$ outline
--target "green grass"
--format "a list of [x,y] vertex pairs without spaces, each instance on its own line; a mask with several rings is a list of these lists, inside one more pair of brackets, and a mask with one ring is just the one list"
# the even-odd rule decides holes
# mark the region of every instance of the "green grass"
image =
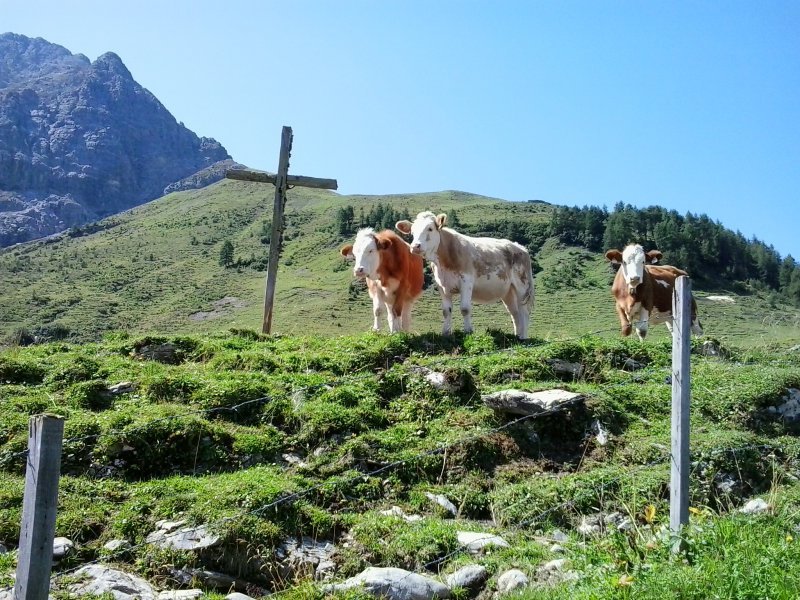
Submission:
[[[695,289],[706,337],[693,340],[692,375],[692,526],[686,531],[686,551],[674,556],[661,532],[667,523],[671,343],[665,326],[654,326],[646,342],[621,338],[610,293],[611,273],[604,257],[548,240],[535,256],[540,267],[530,340],[519,343],[501,303],[474,307],[475,334],[463,335],[458,316],[453,337],[442,338],[439,300],[434,288],[426,290],[414,314],[414,332],[397,335],[366,333],[373,321],[367,292],[351,293],[352,274],[337,250],[346,240],[334,233],[337,208],[390,202],[397,209],[455,211],[463,224],[475,224],[500,218],[547,221],[550,207],[539,204],[516,204],[457,192],[373,197],[349,196],[299,188],[290,191],[287,206],[287,240],[281,260],[272,336],[259,335],[265,273],[259,266],[224,269],[217,263],[222,242],[232,240],[237,258],[265,257],[260,231],[270,216],[271,197],[262,185],[224,181],[203,190],[178,193],[105,220],[100,232],[78,237],[63,236],[0,250],[0,340],[12,340],[22,329],[63,341],[0,348],[0,542],[13,549],[18,539],[29,416],[49,411],[66,417],[57,534],[70,536],[79,547],[60,569],[103,558],[162,584],[171,564],[227,571],[269,587],[276,545],[289,535],[338,540],[345,532],[353,543],[337,557],[339,579],[353,575],[369,564],[419,569],[450,554],[438,567],[445,574],[474,559],[457,550],[455,529],[495,531],[513,543],[480,559],[493,577],[514,566],[534,576],[543,561],[557,557],[536,540],[558,528],[571,533],[566,552],[581,578],[550,590],[528,591],[526,597],[624,598],[628,597],[795,598],[798,581],[789,567],[796,560],[799,486],[797,427],[772,418],[765,409],[780,402],[787,389],[800,387],[800,312],[758,294],[742,295],[723,289]],[[516,424],[482,405],[480,394],[513,387],[532,391],[557,387],[586,394],[586,406]],[[160,551],[141,543],[159,519],[178,517],[214,526],[225,539],[220,550],[200,555]],[[634,531],[584,540],[573,531],[581,516],[600,509],[630,516]],[[274,585],[290,598],[323,597],[313,582],[299,579]],[[419,366],[439,371],[463,386],[455,392],[437,390],[421,379]],[[768,497],[774,510],[755,518],[735,513],[745,498]],[[446,494],[460,510],[455,522],[425,497],[426,492]],[[101,545],[120,536],[138,545],[128,555],[108,557]],[[582,363],[585,374],[576,380],[553,371],[554,359]],[[167,342],[176,350],[169,365],[148,358],[144,350]],[[394,505],[426,518],[410,524],[377,513]],[[610,443],[601,447],[590,432],[595,418],[610,432]],[[14,552],[0,556],[0,586],[9,582]],[[702,343],[711,338],[721,345],[725,358],[703,357]],[[134,390],[114,397],[108,386],[132,381]],[[644,365],[639,372],[620,369],[628,357]],[[731,496],[717,485],[726,478],[736,482]],[[285,461],[289,453],[301,457],[301,465]]]
[[[176,193],[104,220],[96,233],[75,237],[64,235],[0,250],[0,340],[14,339],[22,330],[52,338],[64,337],[77,341],[95,341],[111,330],[139,334],[210,333],[231,328],[260,329],[268,247],[261,242],[263,225],[271,220],[271,197],[264,185],[226,180],[203,189]],[[348,204],[366,211],[379,202],[413,214],[421,210],[454,211],[465,226],[503,219],[548,223],[551,206],[540,204],[514,203],[458,192],[379,196],[342,196],[326,191],[296,188],[289,192],[286,210],[286,239],[279,267],[272,330],[285,335],[349,335],[369,330],[372,324],[371,303],[364,289],[351,296],[352,270],[337,250],[350,239],[336,234],[336,210]],[[537,291],[530,335],[550,339],[596,332],[605,337],[616,337],[617,319],[609,292],[611,274],[605,257],[575,248],[564,248],[550,240],[534,254],[542,270],[537,276]],[[717,289],[697,289],[700,316],[708,335],[728,344],[741,345],[800,342],[800,311],[758,294],[744,295]],[[415,333],[440,332],[441,317],[438,293],[431,287],[425,291],[413,315]],[[474,330],[511,329],[510,319],[500,303],[474,307]],[[233,242],[235,258],[250,265],[224,269],[219,264],[219,252],[225,240]],[[666,329],[661,325],[650,332],[655,339],[666,339]],[[734,303],[706,299],[729,294]],[[462,326],[458,315],[453,326]]]
[[[668,521],[669,384],[670,345],[663,339],[645,343],[597,336],[519,343],[499,331],[463,336],[365,334],[333,337],[264,336],[241,330],[213,335],[142,337],[115,334],[95,344],[50,343],[0,351],[0,542],[14,549],[19,533],[28,416],[45,411],[66,417],[57,532],[76,541],[78,549],[59,569],[102,558],[160,583],[168,576],[169,564],[229,571],[268,587],[275,545],[286,537],[302,535],[334,540],[346,532],[353,542],[336,557],[340,579],[371,565],[420,569],[448,555],[440,567],[445,574],[472,560],[460,551],[454,535],[460,529],[498,532],[512,542],[512,549],[494,551],[480,560],[494,576],[513,566],[532,574],[551,556],[547,546],[531,540],[559,528],[570,533],[566,554],[582,578],[526,596],[596,598],[655,597],[666,588],[680,597],[791,597],[798,578],[780,575],[796,558],[796,542],[787,539],[798,525],[800,447],[791,425],[771,418],[765,409],[780,402],[787,388],[800,386],[800,354],[777,346],[727,347],[731,359],[702,357],[698,340],[692,358],[692,506],[699,511],[686,533],[686,551],[675,557],[661,533]],[[516,424],[482,405],[479,394],[510,387],[532,390],[561,387],[586,394],[586,406]],[[220,549],[201,554],[159,551],[142,542],[158,520],[178,517],[212,526],[224,538]],[[634,530],[585,540],[573,531],[581,517],[601,509],[630,516]],[[454,393],[437,390],[420,379],[419,366],[441,371],[464,386]],[[143,346],[168,342],[177,348],[177,363],[165,364],[140,357]],[[585,377],[562,382],[547,365],[553,358],[583,363]],[[774,510],[755,518],[735,511],[750,496],[767,497]],[[455,522],[426,498],[425,492],[445,494],[460,510]],[[108,557],[101,545],[120,536],[136,546],[128,555]],[[395,504],[426,519],[409,524],[377,513]],[[288,597],[319,594],[309,583],[301,580],[280,583]],[[599,446],[589,431],[598,418],[612,435],[608,445]],[[133,391],[113,397],[105,389],[124,380],[136,384]],[[627,372],[617,366],[627,357],[645,364],[643,371]],[[5,581],[14,567],[12,553],[0,563]],[[736,482],[732,496],[716,485],[726,477]],[[281,458],[289,452],[301,456],[303,464],[290,465]],[[746,565],[759,564],[758,576]]]

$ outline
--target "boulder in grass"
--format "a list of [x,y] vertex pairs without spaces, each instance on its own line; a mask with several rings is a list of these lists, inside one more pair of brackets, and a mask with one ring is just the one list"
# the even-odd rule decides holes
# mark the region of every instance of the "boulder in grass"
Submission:
[[450,598],[451,593],[449,588],[442,583],[422,575],[398,568],[387,568],[369,567],[364,571],[342,583],[323,586],[322,591],[326,593],[335,593],[355,589],[360,589],[377,598],[385,598],[389,600],[432,600],[436,598],[443,599]]

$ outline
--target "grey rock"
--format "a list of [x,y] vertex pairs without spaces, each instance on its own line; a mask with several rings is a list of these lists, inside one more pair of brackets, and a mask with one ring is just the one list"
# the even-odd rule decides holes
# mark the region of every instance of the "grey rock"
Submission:
[[431,600],[435,598],[448,599],[451,594],[450,589],[440,582],[406,570],[397,568],[384,568],[370,567],[361,573],[339,584],[330,584],[322,587],[323,593],[330,593],[344,591],[355,588],[360,588],[376,598],[387,598],[391,600]]
[[458,510],[454,504],[446,497],[440,494],[434,494],[430,492],[426,492],[425,495],[428,499],[434,502],[443,508],[453,516],[457,516]]
[[71,551],[74,547],[74,543],[69,539],[65,537],[55,537],[53,541],[53,558],[57,560],[62,558]]
[[731,474],[719,474],[714,481],[714,485],[719,494],[730,495],[738,492],[741,488],[740,484]]
[[337,564],[331,560],[320,560],[314,572],[314,579],[318,581],[329,581],[335,575]]
[[766,511],[771,508],[769,504],[764,500],[759,498],[749,500],[743,507],[739,508],[739,512],[746,514],[758,514]]
[[591,425],[591,430],[595,437],[597,444],[601,446],[605,446],[608,442],[610,438],[610,435],[608,431],[598,419],[595,419]]
[[578,533],[587,536],[596,536],[610,529],[617,529],[623,531],[628,531],[634,526],[630,518],[618,512],[612,512],[610,513],[598,513],[582,517],[581,522],[577,528]]
[[129,381],[124,381],[108,387],[108,392],[113,395],[118,395],[135,391],[137,388],[137,384]]
[[563,546],[559,544],[552,544],[554,545],[550,546],[550,551],[553,553],[565,553],[567,549]]
[[795,422],[800,420],[800,390],[791,387],[787,392],[786,396],[784,396],[782,404],[781,404],[774,409],[782,419],[788,422]]
[[4,554],[8,552],[8,549],[2,544],[0,544],[0,554]]
[[508,389],[480,396],[483,403],[491,408],[514,414],[526,415],[539,414],[543,412],[556,412],[564,409],[584,399],[584,395],[559,389],[554,389],[535,392],[529,392],[520,390]]
[[196,589],[162,591],[157,595],[157,600],[193,600],[200,598],[204,595],[204,591],[194,588]]
[[558,542],[564,542],[569,540],[568,535],[556,528],[549,536],[553,541]]
[[103,548],[108,551],[114,553],[121,553],[126,551],[131,548],[131,544],[126,540],[120,539],[116,539],[108,542],[104,544]]
[[396,506],[392,506],[390,509],[379,511],[379,514],[386,516],[392,516],[397,517],[409,522],[413,522],[421,520],[423,517],[420,515],[410,515],[405,513],[400,507]]
[[479,554],[492,547],[510,547],[509,543],[501,537],[494,534],[482,532],[457,531],[457,541],[465,550],[472,554]]
[[457,588],[464,588],[473,591],[477,591],[485,582],[488,578],[488,571],[484,566],[477,564],[472,564],[461,568],[446,577],[445,582],[448,587],[452,589]]
[[576,571],[567,569],[570,565],[569,559],[563,558],[549,561],[538,568],[536,574],[537,580],[537,584],[547,586],[554,586],[566,581],[575,580],[579,579],[580,575]]
[[336,551],[336,546],[330,541],[319,541],[309,537],[304,537],[300,540],[293,538],[286,539],[276,550],[275,555],[278,562],[279,576],[284,580],[293,580],[299,578],[312,577],[318,581],[330,576],[335,568],[332,558]]
[[234,577],[224,573],[203,569],[195,569],[185,572],[188,576],[190,581],[195,580],[205,586],[218,591],[230,592],[231,590],[244,589],[244,584],[240,582]]
[[563,571],[569,563],[569,559],[564,558],[560,559],[555,559],[548,562],[542,565],[539,570],[544,572],[545,571]]
[[570,362],[559,359],[548,359],[547,362],[553,370],[556,375],[563,379],[565,377],[571,380],[576,380],[584,376],[585,368],[584,364]]
[[70,592],[77,595],[86,595],[90,594],[99,595],[110,592],[116,600],[156,600],[156,594],[152,586],[143,579],[119,570],[96,564],[84,566],[73,574],[79,582],[69,586]]
[[420,376],[430,385],[436,389],[448,393],[455,393],[462,389],[466,383],[460,374],[454,375],[450,373],[444,373],[435,371],[423,366],[412,366],[410,371]]
[[513,569],[503,572],[497,579],[496,586],[498,594],[502,595],[528,586],[530,582],[528,577],[525,573],[518,569]]
[[225,600],[255,600],[248,595],[241,593],[237,592],[233,592],[225,596]]
[[203,525],[196,527],[190,527],[178,529],[174,529],[174,523],[167,523],[170,528],[165,527],[157,530],[149,534],[145,540],[148,543],[164,548],[170,548],[180,550],[198,550],[212,547],[218,545],[222,539],[219,536],[211,532],[207,526]]

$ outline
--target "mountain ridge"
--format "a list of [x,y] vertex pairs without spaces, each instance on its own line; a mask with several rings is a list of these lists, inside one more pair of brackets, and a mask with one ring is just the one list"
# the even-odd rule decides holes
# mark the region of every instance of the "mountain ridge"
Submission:
[[0,35],[0,207],[0,247],[26,241],[90,222],[162,196],[166,188],[192,177],[198,172],[220,163],[211,176],[196,178],[196,185],[205,185],[224,176],[224,169],[235,164],[225,148],[214,138],[200,137],[180,123],[153,94],[136,82],[119,55],[107,51],[94,61],[43,39],[8,33]]

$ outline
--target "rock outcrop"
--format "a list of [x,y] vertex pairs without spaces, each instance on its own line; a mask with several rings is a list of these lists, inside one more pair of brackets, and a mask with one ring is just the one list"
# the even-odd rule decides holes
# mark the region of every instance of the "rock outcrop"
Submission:
[[224,147],[212,138],[200,137],[176,120],[153,94],[136,82],[118,55],[108,51],[94,61],[44,40],[10,33],[0,34],[0,247],[41,237],[105,217],[159,197],[167,191],[203,186],[223,178],[226,167],[234,164]]

